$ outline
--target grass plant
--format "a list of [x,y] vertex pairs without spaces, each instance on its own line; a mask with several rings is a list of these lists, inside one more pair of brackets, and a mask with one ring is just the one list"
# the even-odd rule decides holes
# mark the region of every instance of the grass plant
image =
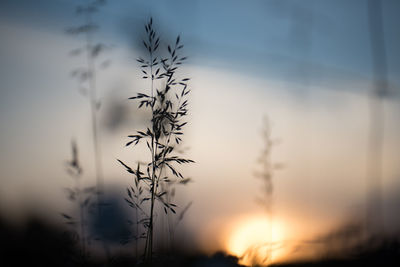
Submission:
[[[257,202],[262,205],[265,210],[269,220],[268,241],[266,244],[256,244],[247,250],[243,256],[252,260],[256,264],[269,264],[273,251],[276,246],[273,242],[272,238],[273,226],[273,176],[275,170],[282,168],[282,164],[273,162],[271,156],[273,148],[279,141],[272,138],[271,124],[268,117],[266,115],[263,120],[263,126],[262,135],[264,143],[263,149],[258,159],[261,169],[254,175],[262,181],[262,194],[257,198]],[[266,256],[259,256],[264,255]]]
[[61,214],[64,218],[67,224],[75,227],[76,232],[76,236],[79,236],[81,248],[81,254],[84,259],[88,256],[87,250],[88,242],[88,237],[86,229],[87,225],[86,214],[88,214],[90,209],[92,205],[92,198],[95,193],[95,187],[82,187],[82,176],[83,170],[79,161],[78,154],[78,148],[76,143],[73,139],[71,143],[72,156],[71,160],[67,162],[66,167],[67,172],[74,181],[75,185],[64,189],[67,195],[67,198],[77,206],[79,214],[76,216],[64,213]]
[[129,140],[125,146],[146,145],[149,161],[144,164],[137,163],[136,168],[131,168],[122,161],[118,160],[124,167],[128,173],[132,174],[134,178],[134,185],[127,188],[128,194],[126,200],[129,205],[134,208],[136,213],[140,212],[144,216],[140,221],[145,230],[145,242],[144,257],[147,262],[151,262],[153,255],[156,202],[160,204],[165,213],[176,213],[177,205],[171,202],[171,192],[167,190],[165,184],[172,183],[175,178],[185,181],[184,175],[177,169],[177,165],[193,163],[193,160],[181,157],[177,150],[177,146],[182,142],[184,126],[188,123],[184,120],[188,114],[188,96],[190,92],[188,85],[189,78],[178,78],[177,71],[186,59],[180,53],[183,47],[179,35],[173,45],[167,45],[167,56],[163,57],[159,48],[161,43],[160,38],[153,27],[152,17],[145,26],[146,38],[142,41],[148,55],[144,58],[141,57],[137,59],[143,74],[142,78],[150,82],[148,92],[141,92],[130,98],[138,103],[138,108],[151,109],[151,119],[147,128],[128,136]]
[[101,159],[102,157],[98,127],[98,111],[101,105],[97,95],[97,76],[98,70],[106,68],[109,64],[110,60],[103,60],[100,64],[96,64],[100,56],[107,47],[105,44],[93,41],[93,33],[98,30],[99,26],[93,22],[93,15],[98,12],[100,7],[105,4],[105,0],[96,0],[87,2],[83,5],[77,6],[76,11],[77,15],[82,16],[83,20],[82,24],[74,27],[70,27],[67,31],[68,34],[84,36],[84,46],[73,49],[70,54],[74,56],[83,56],[86,62],[85,66],[77,68],[72,71],[72,76],[78,80],[81,93],[89,98],[90,106],[90,111],[92,130],[92,137],[94,153],[96,183],[97,197],[97,205],[99,214],[101,214],[102,201],[101,197],[104,192],[104,183],[102,163]]

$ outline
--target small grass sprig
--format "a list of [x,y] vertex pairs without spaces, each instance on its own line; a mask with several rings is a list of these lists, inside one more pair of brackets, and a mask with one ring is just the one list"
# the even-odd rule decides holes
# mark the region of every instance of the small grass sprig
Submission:
[[67,198],[77,206],[79,210],[79,215],[75,217],[75,216],[65,213],[61,213],[67,224],[81,228],[77,232],[80,239],[81,249],[82,253],[81,253],[84,258],[87,256],[87,252],[88,238],[86,229],[87,227],[86,215],[89,211],[92,205],[92,198],[95,193],[95,187],[82,187],[82,176],[83,170],[80,164],[78,157],[78,148],[76,143],[74,140],[71,142],[72,158],[66,165],[67,169],[67,173],[73,178],[75,182],[75,186],[64,189],[67,196]]

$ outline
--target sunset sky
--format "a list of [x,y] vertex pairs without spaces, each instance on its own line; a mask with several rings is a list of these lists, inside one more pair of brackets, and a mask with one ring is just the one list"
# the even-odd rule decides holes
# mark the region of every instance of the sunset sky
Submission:
[[[161,1],[109,0],[93,18],[100,27],[93,38],[109,47],[98,62],[111,59],[111,66],[98,72],[98,93],[101,103],[99,121],[105,181],[110,193],[120,195],[122,205],[126,186],[131,183],[130,177],[118,163],[116,158],[134,164],[140,153],[124,147],[128,135],[144,126],[146,115],[138,112],[134,103],[126,99],[147,88],[135,59],[143,54],[141,40],[144,36],[144,25],[151,16],[163,41],[162,50],[180,34],[185,47],[183,52],[189,58],[180,73],[191,78],[190,113],[184,139],[185,154],[197,163],[184,167],[184,172],[194,180],[177,191],[178,203],[182,206],[194,201],[184,220],[188,242],[207,252],[223,249],[233,253],[242,253],[233,240],[239,240],[247,225],[256,225],[268,219],[256,199],[261,193],[262,182],[253,175],[260,167],[257,160],[263,148],[262,131],[264,117],[268,116],[271,123],[273,139],[280,140],[271,153],[273,162],[282,164],[283,168],[273,173],[274,221],[277,225],[276,236],[279,241],[300,242],[325,234],[347,222],[364,218],[365,209],[368,150],[370,93],[373,87],[373,73],[367,1],[326,0],[282,1],[277,0],[253,1],[185,1],[181,0]],[[70,159],[70,142],[73,137],[78,143],[86,184],[94,184],[94,168],[89,103],[79,92],[77,83],[70,75],[72,70],[85,64],[83,57],[70,57],[69,51],[84,46],[83,37],[65,34],[67,28],[81,24],[81,17],[75,14],[75,7],[82,1],[74,0],[1,0],[0,6],[0,215],[17,220],[36,212],[50,220],[59,221],[59,212],[72,208],[63,193],[63,188],[73,185],[65,170],[65,162]],[[400,16],[400,1],[384,0],[382,6],[383,22],[389,92],[384,99],[383,192],[384,220],[388,231],[398,231],[400,199],[400,104]]]

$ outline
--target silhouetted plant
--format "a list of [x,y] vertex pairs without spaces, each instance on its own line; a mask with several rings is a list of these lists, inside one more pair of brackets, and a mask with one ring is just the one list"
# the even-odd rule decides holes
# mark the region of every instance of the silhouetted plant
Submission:
[[248,249],[242,256],[259,263],[266,264],[270,260],[272,252],[276,244],[273,244],[272,239],[273,213],[273,174],[276,169],[282,168],[282,164],[272,162],[271,155],[273,147],[279,141],[272,139],[270,120],[265,115],[263,122],[263,132],[262,132],[264,144],[263,149],[258,161],[261,166],[261,171],[257,172],[255,176],[263,181],[262,195],[257,198],[258,203],[264,207],[268,217],[269,217],[269,233],[268,242],[265,244],[256,244]]
[[260,204],[265,208],[267,213],[270,214],[272,213],[273,199],[273,183],[272,179],[274,170],[282,167],[282,165],[280,164],[273,163],[271,159],[271,154],[273,147],[278,141],[272,139],[270,123],[268,117],[264,117],[263,124],[263,130],[262,134],[263,136],[264,146],[261,154],[258,161],[261,166],[261,171],[256,172],[255,176],[263,181],[262,196],[257,199]]
[[86,231],[87,223],[85,215],[88,211],[91,206],[91,201],[95,191],[95,187],[82,187],[82,173],[83,171],[78,158],[78,149],[75,141],[73,140],[71,143],[72,155],[72,159],[67,162],[67,173],[73,178],[75,182],[75,187],[65,188],[65,191],[67,195],[67,198],[77,206],[79,211],[79,215],[75,216],[68,214],[64,213],[60,214],[65,218],[67,224],[81,228],[76,231],[81,233],[75,235],[80,237],[81,248],[83,257],[87,256],[87,250],[86,252],[87,242],[87,233]]
[[97,96],[97,70],[106,68],[110,64],[110,60],[104,60],[97,66],[97,60],[102,52],[108,47],[102,43],[95,43],[93,40],[93,33],[100,27],[93,22],[92,18],[94,13],[98,12],[99,8],[105,4],[105,0],[93,0],[95,1],[90,1],[86,4],[78,6],[76,9],[77,14],[83,17],[84,21],[81,25],[69,28],[66,33],[77,35],[82,35],[85,37],[84,42],[84,46],[72,50],[70,54],[74,56],[84,55],[86,59],[86,66],[77,68],[71,72],[72,76],[78,80],[80,88],[80,92],[84,95],[89,97],[91,112],[92,136],[93,141],[95,165],[97,198],[97,204],[99,215],[101,212],[101,196],[104,192],[104,188],[103,173],[101,159],[101,148],[99,138],[97,112],[99,109],[101,104]]
[[[151,18],[145,26],[147,38],[142,42],[148,53],[147,59],[137,58],[144,76],[141,78],[149,80],[149,93],[139,93],[130,99],[136,100],[139,104],[138,108],[150,109],[152,114],[149,128],[128,136],[130,140],[125,146],[137,145],[141,143],[146,143],[151,159],[144,167],[142,172],[139,164],[133,169],[120,160],[118,160],[126,169],[130,173],[134,175],[135,182],[134,187],[129,187],[126,202],[137,211],[143,203],[149,202],[148,213],[142,212],[145,217],[141,221],[146,231],[146,240],[144,254],[146,261],[151,261],[153,253],[153,245],[155,210],[156,200],[162,205],[165,215],[169,212],[175,213],[176,204],[169,202],[168,193],[160,184],[165,183],[171,183],[175,177],[184,181],[185,177],[176,168],[176,164],[183,164],[195,162],[178,156],[176,146],[182,142],[183,128],[188,122],[183,121],[188,112],[188,102],[187,97],[190,92],[187,85],[189,78],[178,79],[176,74],[178,67],[187,59],[179,54],[183,46],[180,42],[180,36],[177,37],[175,43],[167,46],[168,56],[165,58],[161,57],[159,51],[160,39],[153,27],[153,22]],[[140,188],[145,191],[146,197],[139,198]]]

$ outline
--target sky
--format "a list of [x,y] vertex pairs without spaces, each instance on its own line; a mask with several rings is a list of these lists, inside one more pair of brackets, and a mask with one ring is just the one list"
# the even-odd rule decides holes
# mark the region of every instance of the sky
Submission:
[[[180,205],[194,201],[185,219],[189,239],[193,236],[198,246],[207,251],[227,248],[240,223],[264,216],[263,208],[254,201],[261,192],[262,183],[253,176],[259,166],[257,161],[263,146],[261,131],[263,117],[268,116],[272,126],[272,136],[279,141],[271,156],[274,162],[285,166],[274,173],[274,216],[280,223],[281,240],[301,240],[328,232],[349,220],[364,216],[368,154],[369,102],[374,79],[368,18],[367,1],[288,1],[269,0],[261,1],[157,1],[109,0],[93,18],[100,27],[93,38],[108,45],[99,62],[111,59],[111,66],[98,72],[99,96],[101,103],[99,114],[102,155],[106,183],[114,193],[123,195],[131,180],[115,159],[122,159],[133,163],[141,153],[124,148],[128,135],[144,125],[146,114],[141,114],[127,99],[146,86],[135,59],[142,54],[141,39],[144,35],[144,25],[151,15],[165,45],[181,35],[189,61],[182,68],[182,74],[191,77],[190,120],[185,133],[186,154],[197,162],[183,170],[195,181],[177,191]],[[0,5],[0,204],[0,209],[11,218],[21,218],[34,211],[56,221],[60,210],[71,209],[62,188],[73,185],[65,170],[65,163],[70,157],[70,138],[77,140],[84,170],[86,184],[94,183],[89,103],[70,74],[73,69],[86,64],[81,57],[70,57],[70,50],[84,46],[83,38],[66,34],[66,29],[80,24],[82,17],[75,15],[75,7],[81,2],[64,0],[16,1],[1,0]],[[394,214],[398,210],[400,185],[399,134],[400,34],[398,30],[400,3],[394,0],[384,0],[382,4],[383,23],[389,93],[384,99],[383,187],[386,225],[394,231],[400,220]]]

